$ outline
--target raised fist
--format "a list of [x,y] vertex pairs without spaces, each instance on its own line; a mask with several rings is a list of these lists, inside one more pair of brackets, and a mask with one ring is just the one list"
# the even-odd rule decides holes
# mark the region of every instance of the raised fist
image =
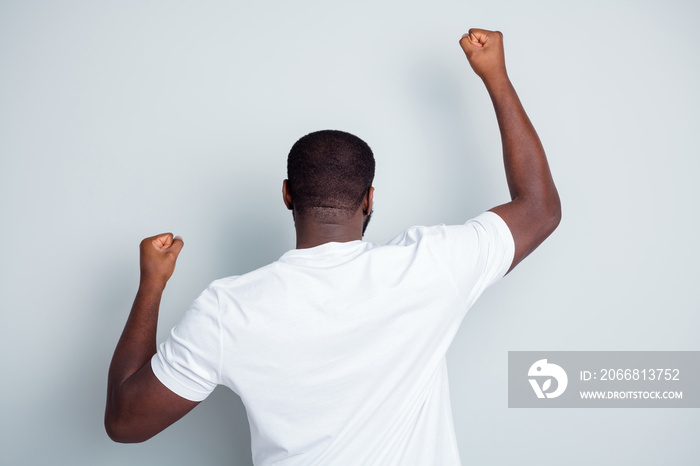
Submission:
[[484,81],[495,78],[503,77],[507,77],[505,63],[502,32],[496,31],[491,31],[473,28],[460,39],[460,44],[474,72]]
[[184,244],[183,240],[179,236],[175,237],[170,233],[165,233],[144,239],[140,245],[140,258],[141,282],[164,288],[174,270],[177,258]]

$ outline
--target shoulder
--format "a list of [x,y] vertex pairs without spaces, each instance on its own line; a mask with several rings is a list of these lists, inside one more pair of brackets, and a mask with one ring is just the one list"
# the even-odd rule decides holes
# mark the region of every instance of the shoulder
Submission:
[[387,245],[407,246],[424,242],[444,242],[457,241],[462,242],[466,241],[483,242],[491,237],[499,238],[507,242],[513,242],[512,234],[500,216],[490,211],[486,211],[462,224],[452,225],[441,224],[430,226],[413,226],[405,230],[390,240]]
[[459,225],[437,225],[429,227],[413,227],[406,230],[392,240],[389,244],[413,248],[415,257],[420,256],[431,260],[436,259],[450,270],[459,283],[472,283],[476,277],[483,277],[484,283],[489,284],[504,275],[512,263],[514,251],[514,240],[509,228],[500,216],[493,212],[487,211]]
[[386,243],[387,246],[409,246],[419,243],[427,238],[434,238],[438,239],[444,235],[447,226],[443,224],[437,224],[439,225],[427,226],[417,225],[406,229]]
[[216,301],[219,305],[232,300],[236,301],[246,297],[265,295],[271,287],[275,287],[283,274],[282,264],[276,261],[259,268],[243,274],[225,277],[212,281],[201,294],[199,298],[206,297],[211,302]]
[[262,280],[271,275],[274,275],[278,266],[278,261],[274,261],[259,268],[239,275],[234,275],[220,278],[213,281],[208,285],[204,292],[216,293],[225,290],[245,286],[253,282]]
[[483,235],[498,239],[512,245],[513,241],[513,236],[511,231],[505,221],[497,214],[491,211],[487,211],[468,221],[465,225],[469,227]]

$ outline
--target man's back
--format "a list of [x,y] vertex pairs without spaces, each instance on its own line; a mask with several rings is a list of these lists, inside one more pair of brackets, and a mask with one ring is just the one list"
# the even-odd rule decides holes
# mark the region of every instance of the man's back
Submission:
[[385,246],[359,241],[323,244],[314,248],[292,250],[272,264],[243,276],[217,280],[201,295],[153,360],[153,372],[166,386],[179,395],[194,400],[204,399],[217,384],[229,386],[243,398],[251,425],[253,457],[256,464],[460,464],[451,416],[445,355],[465,313],[485,288],[506,273],[513,257],[513,241],[506,224],[495,214],[488,212],[462,226],[412,227]]
[[329,129],[308,134],[294,143],[287,159],[288,178],[283,183],[283,202],[293,214],[298,249],[270,266],[240,278],[215,282],[197,301],[161,349],[156,351],[156,328],[161,296],[185,242],[167,232],[141,241],[141,280],[132,310],[114,354],[108,377],[105,427],[112,440],[141,443],[190,412],[217,384],[224,383],[239,393],[248,410],[255,462],[264,463],[287,458],[286,464],[447,464],[459,462],[451,418],[444,356],[466,310],[489,284],[506,274],[536,248],[557,226],[561,217],[560,202],[541,143],[507,75],[501,33],[472,28],[459,42],[475,73],[482,79],[493,102],[503,142],[503,158],[511,201],[495,207],[466,226],[408,230],[388,246],[378,247],[360,242],[372,214],[375,159],[369,146],[355,135]]

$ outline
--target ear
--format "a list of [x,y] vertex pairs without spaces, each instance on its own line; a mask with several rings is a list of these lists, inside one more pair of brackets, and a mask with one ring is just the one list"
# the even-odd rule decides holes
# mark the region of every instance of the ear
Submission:
[[364,199],[362,209],[363,207],[363,212],[366,216],[367,215],[372,211],[373,203],[373,199],[374,187],[370,187]]
[[293,203],[291,194],[289,190],[288,184],[288,180],[286,178],[283,182],[282,192],[283,196],[283,200],[286,206],[289,210],[293,210]]

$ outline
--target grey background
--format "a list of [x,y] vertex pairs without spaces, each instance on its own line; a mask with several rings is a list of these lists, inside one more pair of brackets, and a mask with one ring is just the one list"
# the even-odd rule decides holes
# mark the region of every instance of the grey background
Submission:
[[382,243],[410,224],[459,223],[507,199],[496,123],[487,94],[465,60],[457,40],[470,26],[503,30],[509,73],[547,149],[563,202],[564,218],[560,228],[536,253],[482,297],[468,315],[448,355],[455,426],[464,464],[479,464],[693,464],[699,455],[700,413],[693,409],[625,410],[507,409],[507,351],[517,350],[698,350],[699,321],[696,177],[698,172],[699,40],[697,1],[602,1],[304,1],[290,2],[160,1],[1,1],[0,5],[0,243],[4,251],[0,263],[2,383],[0,387],[0,464],[27,464],[250,464],[248,425],[239,399],[221,388],[182,421],[144,445],[114,445],[102,431],[107,366],[137,286],[137,246],[141,238],[167,230],[183,236],[186,244],[162,304],[159,338],[163,339],[193,298],[214,278],[245,272],[275,259],[293,245],[292,222],[279,197],[287,153],[294,140],[312,130],[338,127],[367,139],[377,156],[376,211],[366,239]]

